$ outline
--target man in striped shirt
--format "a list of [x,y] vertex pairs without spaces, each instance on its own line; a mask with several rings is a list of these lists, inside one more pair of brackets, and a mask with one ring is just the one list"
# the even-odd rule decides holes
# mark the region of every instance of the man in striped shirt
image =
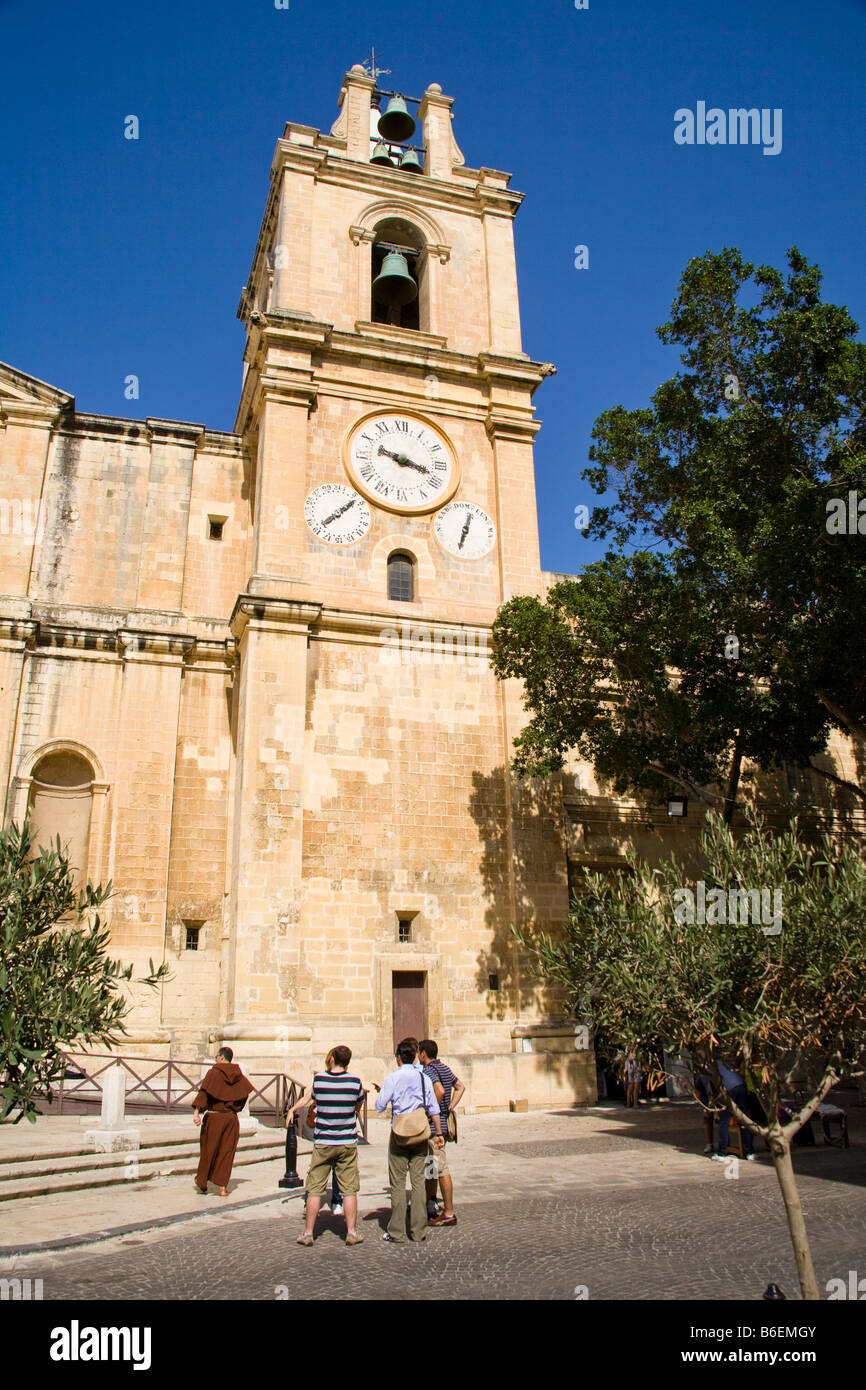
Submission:
[[352,1055],[348,1046],[336,1046],[329,1055],[328,1071],[316,1073],[311,1086],[288,1112],[287,1123],[291,1123],[295,1112],[313,1101],[315,1105],[314,1143],[305,1185],[307,1195],[304,1233],[298,1239],[299,1244],[310,1247],[314,1244],[315,1221],[333,1169],[343,1201],[347,1230],[346,1245],[354,1246],[365,1239],[356,1231],[357,1211],[357,1195],[360,1189],[357,1148],[357,1113],[365,1098],[360,1078],[346,1071]]

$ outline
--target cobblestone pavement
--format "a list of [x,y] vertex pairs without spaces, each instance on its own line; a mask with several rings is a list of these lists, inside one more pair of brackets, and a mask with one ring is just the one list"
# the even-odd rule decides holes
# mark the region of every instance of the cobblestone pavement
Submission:
[[[394,1299],[405,1297],[407,1282],[423,1276],[426,1296],[438,1299],[610,1300],[759,1299],[768,1281],[778,1283],[790,1299],[797,1298],[797,1278],[778,1186],[767,1156],[735,1169],[703,1159],[699,1152],[701,1132],[693,1107],[673,1105],[626,1116],[622,1110],[521,1116],[478,1116],[465,1121],[467,1139],[450,1152],[459,1221],[455,1228],[431,1229],[423,1245],[388,1246],[379,1239],[389,1212],[383,1186],[385,1128],[361,1152],[363,1246],[346,1248],[343,1221],[324,1210],[315,1247],[306,1250],[294,1242],[303,1225],[300,1195],[282,1193],[260,1206],[211,1210],[181,1225],[145,1230],[74,1250],[34,1255],[2,1262],[0,1273],[43,1278],[45,1300]],[[797,1151],[796,1168],[820,1286],[857,1268],[866,1275],[866,1117],[852,1110],[852,1147]]]

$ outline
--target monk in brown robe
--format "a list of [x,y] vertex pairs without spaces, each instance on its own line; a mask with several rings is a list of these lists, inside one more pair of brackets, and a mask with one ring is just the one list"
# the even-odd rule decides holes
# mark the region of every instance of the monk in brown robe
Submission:
[[203,1194],[207,1193],[209,1180],[220,1186],[220,1196],[225,1197],[240,1133],[238,1115],[254,1087],[233,1061],[233,1051],[226,1047],[219,1050],[215,1062],[201,1082],[201,1087],[193,1102],[195,1124],[202,1127],[200,1139],[200,1160],[195,1181],[196,1189]]

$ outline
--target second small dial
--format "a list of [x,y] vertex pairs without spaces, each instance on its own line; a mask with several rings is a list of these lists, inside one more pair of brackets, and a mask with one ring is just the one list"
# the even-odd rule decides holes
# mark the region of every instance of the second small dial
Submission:
[[371,525],[371,514],[367,502],[354,489],[344,484],[331,483],[320,485],[307,496],[304,507],[304,519],[310,531],[321,541],[334,545],[351,545],[362,539]]

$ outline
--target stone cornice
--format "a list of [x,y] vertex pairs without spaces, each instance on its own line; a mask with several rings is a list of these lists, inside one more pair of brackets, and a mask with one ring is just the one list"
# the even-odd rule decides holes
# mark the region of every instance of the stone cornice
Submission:
[[[311,175],[318,181],[387,197],[398,196],[409,204],[417,200],[423,206],[445,208],[481,216],[492,211],[514,217],[525,195],[486,180],[488,175],[501,179],[509,177],[493,170],[459,168],[459,181],[403,172],[343,156],[318,144],[301,144],[294,141],[280,140],[271,173],[276,180],[283,169]],[[292,127],[296,130],[318,134],[305,127]]]
[[275,625],[296,631],[309,628],[311,624],[317,621],[322,611],[322,605],[271,596],[243,593],[238,595],[229,623],[230,630],[238,643],[249,623]]
[[460,634],[475,640],[486,640],[490,634],[495,613],[491,614],[491,624],[470,623],[429,617],[429,616],[347,610],[320,606],[319,617],[313,626],[311,635],[318,637],[349,633],[380,639],[383,631],[403,633],[406,628],[411,634],[431,637]]
[[512,411],[505,407],[491,406],[485,421],[485,429],[492,443],[495,440],[525,443],[531,443],[541,427],[541,422],[533,419],[527,415]]
[[54,428],[65,412],[61,407],[34,402],[29,402],[3,397],[0,400],[0,423],[9,424],[50,431]]
[[145,420],[147,428],[150,433],[152,440],[169,443],[181,443],[193,448],[206,430],[204,424],[176,421],[149,417]]

